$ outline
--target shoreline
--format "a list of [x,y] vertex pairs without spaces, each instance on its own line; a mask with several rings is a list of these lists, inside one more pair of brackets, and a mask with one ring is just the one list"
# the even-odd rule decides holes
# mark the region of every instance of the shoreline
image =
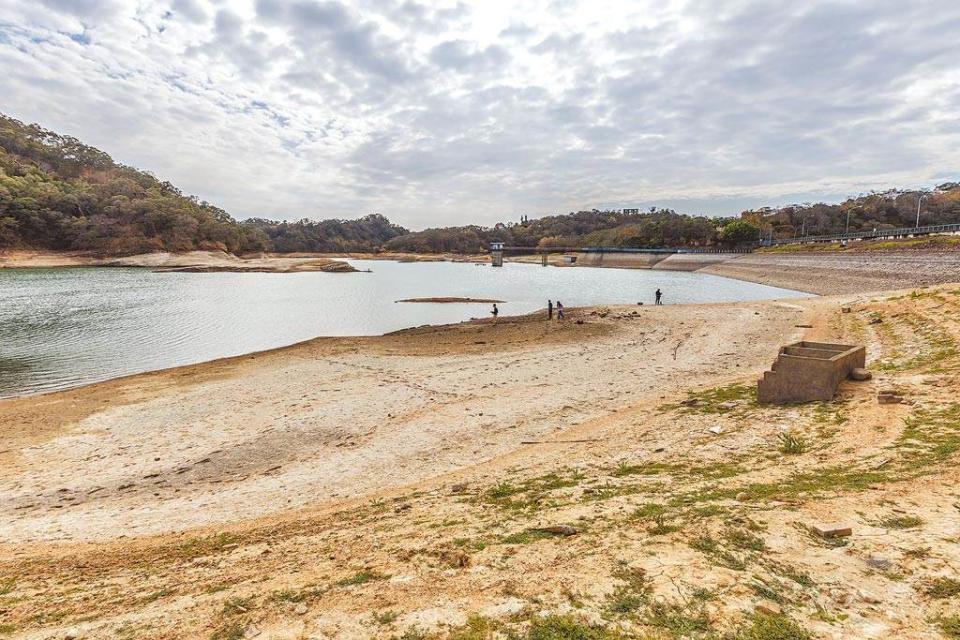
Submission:
[[[960,272],[960,251],[914,250],[830,252],[821,251],[757,252],[746,254],[676,254],[664,255],[629,254],[613,257],[595,257],[569,265],[562,262],[562,254],[551,254],[548,264],[568,268],[615,268],[680,271],[713,275],[819,295],[843,294],[936,285],[953,281]],[[0,269],[94,266],[125,266],[151,268],[158,271],[228,271],[285,273],[303,271],[356,271],[342,259],[389,260],[401,262],[436,262],[445,261],[484,264],[489,262],[489,256],[479,255],[381,253],[377,254],[346,253],[336,254],[310,253],[282,254],[262,254],[240,257],[214,252],[192,252],[188,254],[147,254],[122,258],[105,259],[79,254],[43,252],[0,252]],[[511,262],[540,264],[539,258],[521,256],[506,259]]]
[[[533,606],[534,615],[569,611],[570,593],[582,603],[577,615],[604,616],[623,583],[624,566],[645,576],[645,589],[666,603],[700,588],[724,594],[710,603],[710,621],[721,629],[767,603],[750,585],[774,584],[795,619],[815,634],[866,637],[881,626],[887,636],[929,637],[934,624],[924,604],[903,605],[904,589],[918,589],[955,558],[949,500],[960,474],[951,459],[925,458],[919,473],[898,461],[900,439],[907,438],[906,465],[917,465],[919,441],[904,427],[954,402],[960,356],[942,346],[960,341],[960,284],[928,289],[754,302],[568,309],[569,321],[548,323],[540,314],[417,328],[371,338],[321,338],[257,353],[142,374],[32,398],[0,401],[0,576],[14,576],[1,603],[15,637],[113,638],[135,621],[137,637],[164,639],[173,624],[184,637],[210,637],[228,630],[272,637],[383,638],[417,627],[441,635],[475,615],[513,625]],[[748,392],[782,345],[799,339],[866,344],[873,382],[844,384],[834,402],[782,407],[756,405]],[[830,549],[797,524],[849,522],[854,532],[843,552]],[[864,572],[865,561],[887,556],[907,578]],[[909,399],[900,405],[877,405],[876,392],[893,386]],[[908,529],[885,526],[892,503],[913,519]],[[778,452],[783,434],[795,435],[807,450],[789,456]],[[917,321],[942,328],[944,335],[916,331]],[[536,533],[556,526],[572,527],[573,535]],[[707,536],[725,556],[699,549]],[[836,616],[828,625],[817,612],[825,608]],[[919,560],[903,550],[926,548]],[[373,613],[393,611],[379,623]]]

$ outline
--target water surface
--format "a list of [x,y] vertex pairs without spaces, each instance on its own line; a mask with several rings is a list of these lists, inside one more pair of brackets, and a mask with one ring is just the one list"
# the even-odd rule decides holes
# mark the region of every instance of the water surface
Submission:
[[491,305],[394,303],[403,298],[447,296],[502,299],[502,314],[523,314],[544,307],[548,297],[570,306],[644,302],[651,304],[656,287],[663,289],[665,304],[736,301],[807,296],[802,293],[703,274],[647,270],[547,267],[510,263],[501,268],[465,263],[407,263],[349,260],[358,269],[371,269],[373,273],[154,273],[144,269],[100,268],[0,269],[0,398],[61,389],[129,374],[231,356],[286,345],[319,336],[376,335],[411,326],[457,322],[487,315]]

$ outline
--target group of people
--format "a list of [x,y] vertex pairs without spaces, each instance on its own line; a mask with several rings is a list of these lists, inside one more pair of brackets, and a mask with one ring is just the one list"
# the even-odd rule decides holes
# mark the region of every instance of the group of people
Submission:
[[[558,319],[564,319],[564,307],[561,301],[557,300],[555,304],[552,300],[548,300],[547,309],[548,319],[553,319],[555,310]],[[662,305],[662,291],[658,288],[655,293],[655,305]],[[499,314],[499,310],[496,304],[494,302],[491,314],[495,320]]]

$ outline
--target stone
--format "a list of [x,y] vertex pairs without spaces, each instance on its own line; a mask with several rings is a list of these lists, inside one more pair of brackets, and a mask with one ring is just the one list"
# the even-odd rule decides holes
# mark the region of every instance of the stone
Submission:
[[867,381],[872,379],[872,373],[868,370],[864,368],[854,368],[850,373],[849,377],[853,380],[858,381]]
[[859,594],[861,600],[866,603],[871,604],[879,604],[883,601],[876,596],[868,592],[864,591],[860,591]]
[[903,398],[895,392],[885,391],[881,391],[877,397],[878,403],[882,405],[889,404],[898,404],[903,402]]
[[723,430],[722,426],[717,425],[708,429],[708,431],[716,435],[718,435],[722,434]]
[[737,501],[744,502],[749,500],[749,495],[745,492],[740,492],[736,494],[735,498]]
[[843,306],[841,310],[843,314],[851,313],[851,307],[847,306]]
[[63,636],[64,640],[78,640],[80,637],[80,632],[76,629],[70,629],[65,632]]
[[259,628],[252,624],[249,624],[244,628],[243,635],[244,638],[254,638],[260,636],[262,632]]
[[413,507],[408,503],[403,503],[394,508],[396,513],[400,513],[411,509]]
[[738,403],[734,401],[726,401],[718,404],[718,408],[728,410],[736,408],[738,405]]
[[848,525],[837,523],[820,523],[810,526],[813,533],[822,538],[829,539],[844,537],[848,537],[852,535],[852,527]]
[[755,606],[755,610],[759,613],[772,616],[782,615],[782,608],[775,602],[764,600],[759,603]]
[[533,530],[563,536],[571,536],[575,535],[579,532],[575,527],[568,525],[551,525],[549,526],[536,528]]
[[295,614],[299,615],[303,615],[307,613],[308,608],[307,608],[306,604],[302,603],[299,603],[295,608],[294,610]]
[[451,486],[451,492],[455,494],[462,493],[468,488],[467,483],[458,483]]

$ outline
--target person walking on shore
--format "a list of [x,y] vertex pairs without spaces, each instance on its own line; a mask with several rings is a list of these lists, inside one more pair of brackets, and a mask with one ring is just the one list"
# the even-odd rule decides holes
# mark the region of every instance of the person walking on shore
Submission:
[[557,316],[558,320],[560,320],[564,319],[564,308],[562,302],[558,301],[556,302]]
[[655,305],[662,305],[662,293],[660,289],[658,288],[655,293]]
[[552,300],[548,300],[548,320],[553,318],[553,304]]
[[493,307],[491,313],[494,322],[496,322],[498,315],[499,311],[497,306],[494,302]]

